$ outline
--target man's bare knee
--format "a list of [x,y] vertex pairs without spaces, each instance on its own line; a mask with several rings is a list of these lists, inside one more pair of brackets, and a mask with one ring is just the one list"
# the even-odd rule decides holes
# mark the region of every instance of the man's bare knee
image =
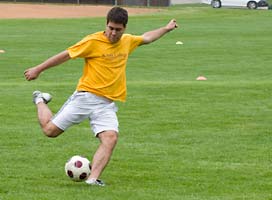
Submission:
[[103,131],[105,132],[101,132],[98,136],[102,143],[107,145],[114,146],[115,146],[116,142],[117,144],[118,137],[118,133],[117,133],[114,131]]
[[42,128],[44,134],[48,137],[54,138],[60,135],[63,131],[51,122],[49,122],[46,126]]

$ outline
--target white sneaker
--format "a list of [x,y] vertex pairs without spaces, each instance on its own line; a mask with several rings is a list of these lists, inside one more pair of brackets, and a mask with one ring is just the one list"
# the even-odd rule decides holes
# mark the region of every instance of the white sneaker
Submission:
[[89,179],[84,182],[88,184],[90,185],[105,186],[105,183],[101,180],[93,178],[91,179]]
[[47,104],[48,103],[51,101],[52,97],[49,93],[43,93],[39,91],[34,91],[32,95],[33,95],[33,103],[37,104],[41,102],[43,102]]

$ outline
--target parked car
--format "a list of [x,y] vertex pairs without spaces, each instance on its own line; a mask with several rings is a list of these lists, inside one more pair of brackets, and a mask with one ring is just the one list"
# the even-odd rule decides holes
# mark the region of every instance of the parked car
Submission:
[[202,0],[203,3],[209,4],[214,8],[219,8],[223,6],[238,7],[246,7],[250,9],[257,9],[259,7],[268,7],[268,2],[267,4],[266,0]]

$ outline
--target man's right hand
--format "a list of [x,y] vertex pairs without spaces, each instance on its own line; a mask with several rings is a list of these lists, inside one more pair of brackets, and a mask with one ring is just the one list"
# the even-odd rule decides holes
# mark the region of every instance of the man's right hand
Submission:
[[34,68],[30,68],[24,71],[24,75],[26,79],[27,80],[29,81],[37,79],[40,73],[40,72],[37,67],[32,67]]

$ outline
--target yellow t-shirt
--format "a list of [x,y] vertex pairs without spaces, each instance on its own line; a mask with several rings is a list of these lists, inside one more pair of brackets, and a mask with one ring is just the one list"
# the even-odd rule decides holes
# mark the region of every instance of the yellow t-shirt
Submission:
[[122,38],[116,43],[110,43],[106,36],[105,37],[104,32],[98,32],[87,36],[82,40],[76,44],[72,46],[67,49],[71,58],[85,58],[85,63],[82,77],[79,80],[77,87],[77,91],[88,91],[100,96],[103,96],[112,100],[126,101],[126,65],[129,54],[137,47],[142,44],[143,40],[142,36],[135,36],[128,34],[123,34]]

